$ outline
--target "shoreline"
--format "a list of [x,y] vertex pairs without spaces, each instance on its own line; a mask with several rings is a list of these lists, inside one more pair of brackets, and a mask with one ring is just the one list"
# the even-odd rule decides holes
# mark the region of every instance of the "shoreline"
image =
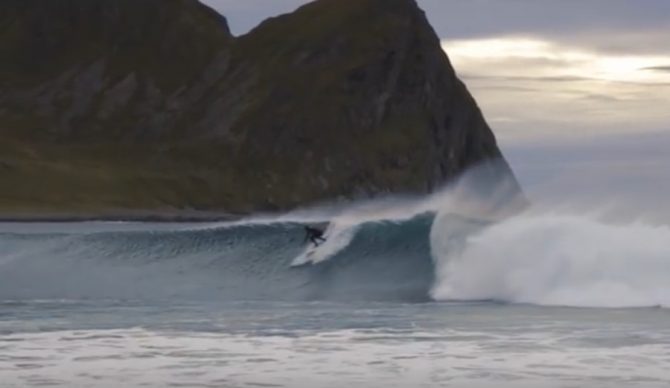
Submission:
[[212,222],[229,222],[236,221],[244,217],[244,214],[237,214],[218,212],[203,212],[195,211],[173,212],[139,212],[98,213],[84,214],[60,213],[24,213],[4,214],[0,213],[0,223],[64,223],[87,222],[126,222],[149,223]]

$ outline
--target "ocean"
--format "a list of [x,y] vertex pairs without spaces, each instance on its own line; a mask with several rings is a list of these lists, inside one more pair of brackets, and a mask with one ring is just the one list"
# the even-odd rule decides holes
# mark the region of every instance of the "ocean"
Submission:
[[[260,215],[232,222],[186,223],[80,222],[66,223],[0,223],[0,387],[307,387],[670,387],[670,228],[663,224],[602,219],[599,215],[531,209],[504,215],[474,204],[470,197],[451,191],[423,200],[399,199],[329,208],[308,209],[283,215]],[[327,226],[327,242],[308,257],[303,228],[305,224]]]

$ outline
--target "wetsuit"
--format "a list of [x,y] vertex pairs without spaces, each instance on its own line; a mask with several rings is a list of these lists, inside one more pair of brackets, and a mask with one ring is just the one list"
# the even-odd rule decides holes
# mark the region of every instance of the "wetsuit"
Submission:
[[324,232],[318,229],[306,226],[305,228],[306,236],[305,241],[309,240],[310,241],[317,247],[319,246],[319,242],[325,242],[326,240],[323,236]]

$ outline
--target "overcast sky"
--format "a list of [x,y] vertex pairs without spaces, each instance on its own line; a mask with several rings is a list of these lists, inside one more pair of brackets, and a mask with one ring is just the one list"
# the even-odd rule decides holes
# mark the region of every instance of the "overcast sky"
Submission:
[[[670,0],[418,0],[439,36],[454,66],[475,97],[522,181],[533,185],[549,182],[548,175],[565,175],[566,165],[575,173],[582,173],[598,163],[600,176],[607,172],[614,177],[622,174],[621,163],[640,167],[638,173],[627,169],[624,186],[634,174],[649,176],[650,165],[658,172],[646,181],[649,185],[660,180],[670,181]],[[235,35],[244,34],[265,18],[288,12],[310,1],[300,0],[203,0],[226,16]],[[653,190],[670,196],[670,185]],[[551,155],[547,163],[539,163],[539,155]],[[668,151],[647,153],[646,148]],[[594,162],[590,155],[599,155]]]

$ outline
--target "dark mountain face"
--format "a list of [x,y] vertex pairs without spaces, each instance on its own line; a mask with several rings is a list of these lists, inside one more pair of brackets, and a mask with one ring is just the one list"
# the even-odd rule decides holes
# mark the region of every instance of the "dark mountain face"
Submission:
[[216,56],[230,48],[233,39],[224,18],[193,0],[9,0],[3,3],[3,11],[0,21],[0,82],[8,86],[0,98],[0,107],[7,115],[2,130],[16,130],[27,133],[31,138],[48,135],[60,141],[70,136],[77,140],[116,140],[141,136],[149,131],[164,132],[170,126],[168,117],[174,118],[177,112],[168,104],[182,103],[180,95],[202,76],[203,69],[214,61]]
[[286,15],[269,19],[245,36],[232,38],[224,18],[195,0],[6,0],[0,20],[0,133],[6,141],[0,148],[0,178],[13,187],[0,193],[0,207],[9,211],[105,211],[128,209],[196,208],[241,211],[288,208],[316,200],[373,195],[391,192],[428,193],[472,165],[501,157],[494,137],[472,97],[456,75],[424,15],[413,0],[318,0]]

